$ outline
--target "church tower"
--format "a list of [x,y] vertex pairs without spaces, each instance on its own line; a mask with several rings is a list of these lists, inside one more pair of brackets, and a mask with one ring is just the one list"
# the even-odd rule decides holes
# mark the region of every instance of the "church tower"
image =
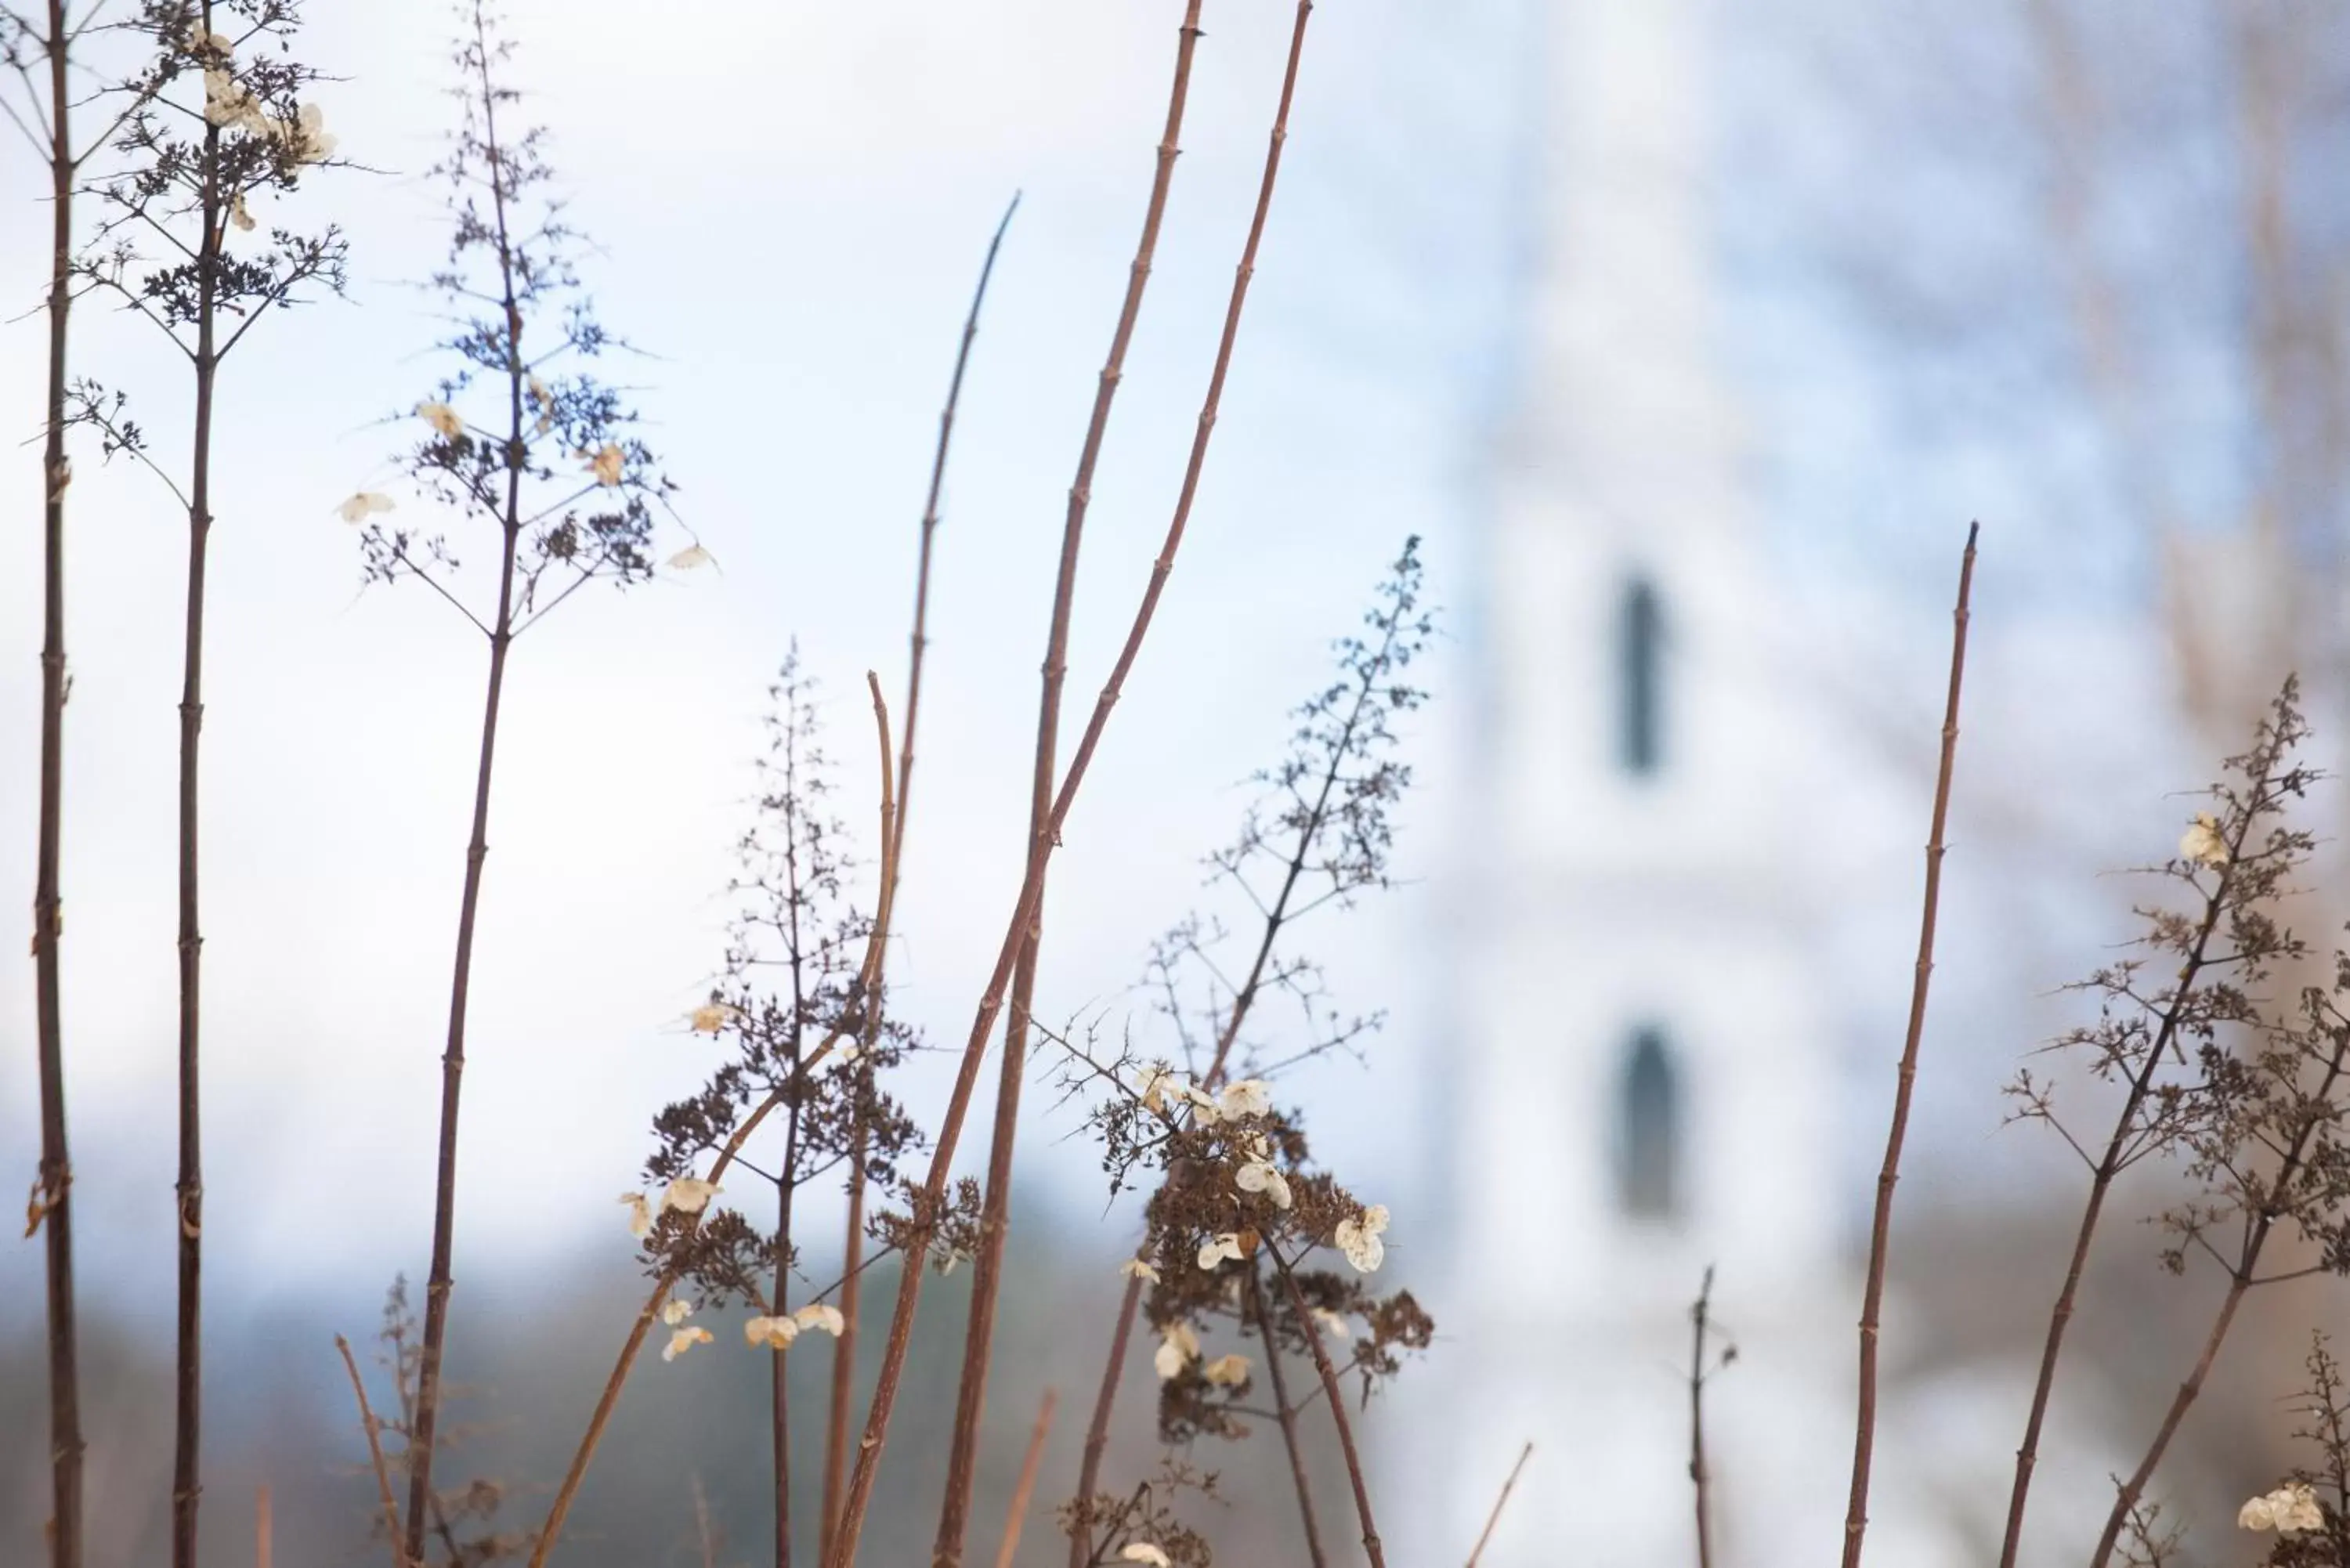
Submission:
[[1540,152],[1514,396],[1494,441],[1474,641],[1480,699],[1451,942],[1458,1002],[1446,1055],[1451,1266],[1437,1293],[1448,1478],[1438,1518],[1452,1557],[1474,1538],[1522,1442],[1537,1451],[1487,1554],[1489,1563],[1694,1562],[1688,1448],[1689,1307],[1709,1264],[1717,1269],[1714,1309],[1742,1347],[1707,1416],[1740,1462],[1717,1466],[1717,1537],[1742,1564],[1816,1560],[1836,1549],[1849,1443],[1852,1289],[1839,1245],[1838,1056],[1799,875],[1803,839],[1835,829],[1805,804],[1803,737],[1773,652],[1771,589],[1743,477],[1739,413],[1724,380],[1711,220],[1707,0],[1543,0]]

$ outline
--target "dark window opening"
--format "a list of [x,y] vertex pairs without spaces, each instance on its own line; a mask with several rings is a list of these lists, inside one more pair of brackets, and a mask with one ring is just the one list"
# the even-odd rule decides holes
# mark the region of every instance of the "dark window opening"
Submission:
[[1624,1061],[1618,1087],[1617,1170],[1618,1204],[1627,1215],[1643,1220],[1671,1220],[1680,1210],[1683,1111],[1679,1076],[1662,1031],[1650,1025],[1634,1032]]
[[1618,616],[1619,759],[1626,771],[1637,776],[1653,775],[1661,766],[1663,740],[1663,615],[1660,597],[1653,585],[1645,579],[1635,579],[1625,590]]

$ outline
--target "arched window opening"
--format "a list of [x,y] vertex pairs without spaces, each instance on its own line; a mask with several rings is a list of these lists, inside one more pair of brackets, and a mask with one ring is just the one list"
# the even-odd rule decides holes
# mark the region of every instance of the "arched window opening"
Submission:
[[1664,626],[1660,595],[1647,578],[1635,578],[1626,587],[1618,613],[1618,749],[1621,766],[1634,776],[1653,775],[1661,767],[1663,745],[1663,657]]
[[1663,1031],[1648,1025],[1633,1033],[1619,1076],[1617,1140],[1618,1203],[1624,1213],[1637,1220],[1656,1221],[1674,1220],[1680,1212],[1683,1116],[1680,1083]]

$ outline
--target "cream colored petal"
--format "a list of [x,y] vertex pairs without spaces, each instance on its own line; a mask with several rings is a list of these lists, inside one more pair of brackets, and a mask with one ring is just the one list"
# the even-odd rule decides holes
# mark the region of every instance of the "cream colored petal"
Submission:
[[837,1307],[827,1303],[809,1303],[794,1314],[794,1320],[802,1330],[825,1332],[837,1337],[845,1332],[845,1317]]
[[1170,1560],[1166,1552],[1155,1544],[1148,1542],[1131,1542],[1120,1552],[1120,1561],[1148,1564],[1154,1568],[1170,1568]]
[[2210,813],[2198,813],[2179,842],[2179,855],[2182,859],[2211,868],[2224,867],[2229,859],[2229,853],[2217,819]]
[[660,1314],[663,1324],[673,1327],[683,1322],[695,1310],[691,1303],[681,1298],[672,1297],[661,1309]]
[[676,1179],[668,1184],[661,1199],[662,1207],[688,1213],[699,1213],[722,1189],[705,1180],[689,1177]]
[[1222,1093],[1220,1109],[1227,1118],[1236,1118],[1265,1115],[1270,1109],[1269,1086],[1263,1079],[1249,1078],[1232,1083]]

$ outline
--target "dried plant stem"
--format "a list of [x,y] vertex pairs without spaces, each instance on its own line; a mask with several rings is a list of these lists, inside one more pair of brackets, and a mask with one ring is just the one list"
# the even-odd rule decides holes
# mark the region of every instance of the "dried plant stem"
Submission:
[[1293,1478],[1308,1559],[1313,1568],[1326,1568],[1326,1561],[1312,1497],[1309,1477],[1298,1436],[1296,1408],[1289,1397],[1279,1345],[1259,1274],[1252,1262],[1246,1276],[1250,1310],[1264,1350],[1269,1382],[1274,1394],[1276,1417]]
[[[939,1525],[932,1555],[933,1568],[953,1568],[961,1563],[968,1527],[1009,1213],[1011,1180],[1041,938],[1042,881],[1013,972],[967,1324]],[[1177,158],[1202,0],[1187,0],[1164,126],[1142,228],[1068,494],[1045,658],[1032,773],[1031,813],[1026,828],[1029,860],[1051,815],[1057,773],[1057,746],[1066,670],[1067,639],[1083,534],[1098,459],[1149,282]]]
[[[678,1276],[673,1270],[664,1270],[634,1322],[532,1549],[528,1568],[543,1568],[553,1550],[634,1363]],[[876,677],[868,671],[868,683],[879,736],[880,843],[885,846],[880,868],[877,907],[858,975],[847,1012],[872,1012],[894,907],[897,865],[895,854],[897,805],[888,711]],[[754,1131],[783,1100],[780,1090],[765,1096],[733,1132],[704,1179],[717,1185]],[[804,1068],[813,1071],[847,1035],[837,1029],[805,1059]],[[689,1224],[699,1226],[701,1215],[689,1216]]]
[[44,620],[36,878],[32,950],[36,966],[37,1055],[42,1148],[31,1220],[45,1225],[52,1499],[49,1535],[52,1568],[79,1568],[82,1551],[82,1437],[79,1419],[78,1349],[69,1191],[72,1176],[68,1141],[59,994],[58,943],[61,928],[62,730],[67,686],[64,618],[65,493],[71,475],[65,446],[75,168],[70,141],[69,25],[65,0],[49,0],[45,44],[49,83],[52,252],[47,306],[48,348],[43,475]]
[[2001,1568],[2015,1568],[2029,1492],[2057,1365],[2106,1197],[2125,1165],[2142,1107],[2152,1089],[2154,1075],[2177,1040],[2182,1013],[2206,961],[2209,945],[2225,916],[2230,888],[2254,812],[2247,810],[2228,849],[2229,853],[2200,917],[2169,1005],[2165,1009],[2127,1088],[2105,1149],[2095,1163],[2065,1274],[2053,1307],[2016,1466],[2003,1535]]
[[1715,1270],[1710,1264],[1705,1272],[1699,1295],[1691,1309],[1692,1344],[1689,1383],[1690,1415],[1690,1449],[1689,1471],[1692,1485],[1699,1568],[1713,1568],[1710,1502],[1710,1472],[1707,1461],[1703,1421],[1703,1388],[1708,1376],[1705,1359],[1711,1293]]
[[[993,272],[1005,234],[1021,200],[1015,192],[991,238],[963,324],[946,400],[942,409],[920,528],[906,698],[897,781],[897,807],[889,854],[901,868],[927,639],[926,632],[935,537],[940,520],[943,483],[962,389]],[[819,1561],[828,1561],[847,1479],[865,1239],[867,1134],[861,1126],[852,1133],[844,1249],[844,1285],[838,1306],[845,1324],[835,1346],[830,1383],[823,1495],[821,1504]],[[868,1045],[879,1029],[879,1009],[868,1008]]]
[[1365,1472],[1359,1457],[1337,1376],[1306,1302],[1287,1262],[1276,1253],[1272,1253],[1315,1366],[1339,1439],[1357,1512],[1364,1548],[1371,1568],[1385,1568],[1383,1547],[1375,1522]]
[[1859,1331],[1857,1416],[1852,1478],[1845,1531],[1842,1568],[1857,1568],[1862,1557],[1877,1410],[1879,1320],[1889,1246],[1893,1200],[1914,1085],[1931,974],[1945,828],[1954,768],[1972,576],[1976,559],[1979,524],[1970,524],[1956,603],[1945,716],[1926,863],[1921,926],[1908,1024],[1899,1064],[1894,1111],[1875,1201],[1869,1257]]
[[272,1568],[274,1554],[274,1520],[270,1487],[266,1481],[258,1484],[256,1495],[255,1568]]
[[852,1428],[859,1312],[861,1306],[866,1190],[863,1168],[868,1147],[862,1127],[852,1134],[844,1257],[845,1275],[837,1305],[843,1314],[843,1330],[834,1349],[829,1392],[826,1457],[820,1524],[819,1563],[828,1562],[847,1474],[847,1455]]
[[380,1443],[380,1424],[372,1412],[351,1347],[345,1337],[338,1334],[334,1342],[344,1362],[354,1391],[378,1488],[387,1532],[394,1558],[394,1568],[407,1568],[413,1560],[404,1549],[398,1510],[394,1500],[388,1465]]
[[[197,342],[193,352],[194,409],[188,508],[189,548],[186,579],[178,784],[179,1163],[176,1189],[178,1270],[175,1438],[172,1547],[172,1568],[195,1568],[197,1561],[202,1384],[201,930],[199,897],[200,840],[199,782],[206,570],[211,517],[209,504],[214,398],[219,356],[215,335],[223,201],[218,180],[220,128],[208,123],[203,137],[204,182],[200,208],[203,229],[198,254]],[[204,35],[212,32],[213,5],[205,0],[201,18]]]
[[1045,1392],[1008,1511],[1005,1524],[995,1560],[995,1568],[1014,1568],[1027,1514],[1031,1506],[1044,1451],[1056,1407],[1057,1390],[1048,1387]]
[[1497,1526],[1502,1514],[1519,1478],[1534,1449],[1534,1444],[1530,1441],[1524,1444],[1517,1459],[1507,1476],[1482,1532],[1467,1561],[1466,1568],[1476,1568]]
[[[496,734],[507,661],[514,638],[516,564],[523,526],[520,465],[509,462],[501,520],[502,537],[497,608],[488,630],[489,659],[479,744],[476,783],[458,922],[442,1071],[432,1259],[421,1341],[405,1538],[408,1557],[421,1563],[429,1514],[452,1266],[460,1106],[473,952],[484,863]],[[509,399],[508,451],[525,450],[525,367],[519,342],[522,319],[517,296],[517,259],[510,234],[504,178],[489,181],[503,297]],[[477,0],[473,9],[484,140],[495,168],[498,155],[497,98],[489,75],[492,59],[482,4]]]
[[[1128,1278],[1118,1313],[1108,1355],[1082,1449],[1076,1499],[1081,1502],[1095,1496],[1121,1369],[1124,1365],[1143,1289],[1143,1280],[1138,1275]],[[1090,1531],[1081,1519],[1070,1530],[1069,1568],[1086,1568],[1094,1556]]]
[[[790,1432],[787,1360],[784,1355],[769,1355],[771,1380],[771,1445],[775,1560],[776,1568],[788,1568],[791,1561]],[[793,1204],[796,1183],[793,1179],[798,1155],[800,1105],[796,1097],[788,1108],[784,1158],[778,1176],[778,1227],[775,1255],[775,1281],[770,1313],[779,1316],[788,1314]],[[800,1078],[798,1021],[805,1016],[803,1002],[795,995],[793,1035],[787,1067],[787,1083]],[[795,992],[800,985],[800,963],[795,950],[793,963]],[[798,919],[798,902],[795,896],[792,904],[794,923]]]
[[[2306,1116],[2282,1154],[2269,1190],[2272,1197],[2251,1217],[2237,1261],[2231,1268],[2229,1287],[2190,1373],[2177,1390],[2148,1448],[2136,1469],[2120,1487],[2092,1559],[2091,1568],[2106,1568],[2126,1527],[2188,1412],[2197,1398],[2230,1329],[2243,1295],[2259,1282],[2255,1270],[2282,1210],[2279,1195],[2291,1193],[2303,1175],[2310,1140],[2320,1124],[2316,1116]],[[2314,1103],[2327,1106],[2350,1056],[2350,1032],[2340,1034]]]
[[[971,1032],[939,1135],[915,1233],[924,1240],[944,1199],[946,1182],[981,1065],[1020,948],[1040,901],[1045,868],[1149,628],[1181,545],[1211,439],[1275,183],[1311,0],[1301,0],[1257,202],[1228,305],[1215,360],[1173,515],[1120,650],[1064,777],[1046,831],[1037,836],[1024,884]],[[919,1305],[923,1274],[910,1246],[875,1392],[827,1568],[851,1568],[878,1471]]]

